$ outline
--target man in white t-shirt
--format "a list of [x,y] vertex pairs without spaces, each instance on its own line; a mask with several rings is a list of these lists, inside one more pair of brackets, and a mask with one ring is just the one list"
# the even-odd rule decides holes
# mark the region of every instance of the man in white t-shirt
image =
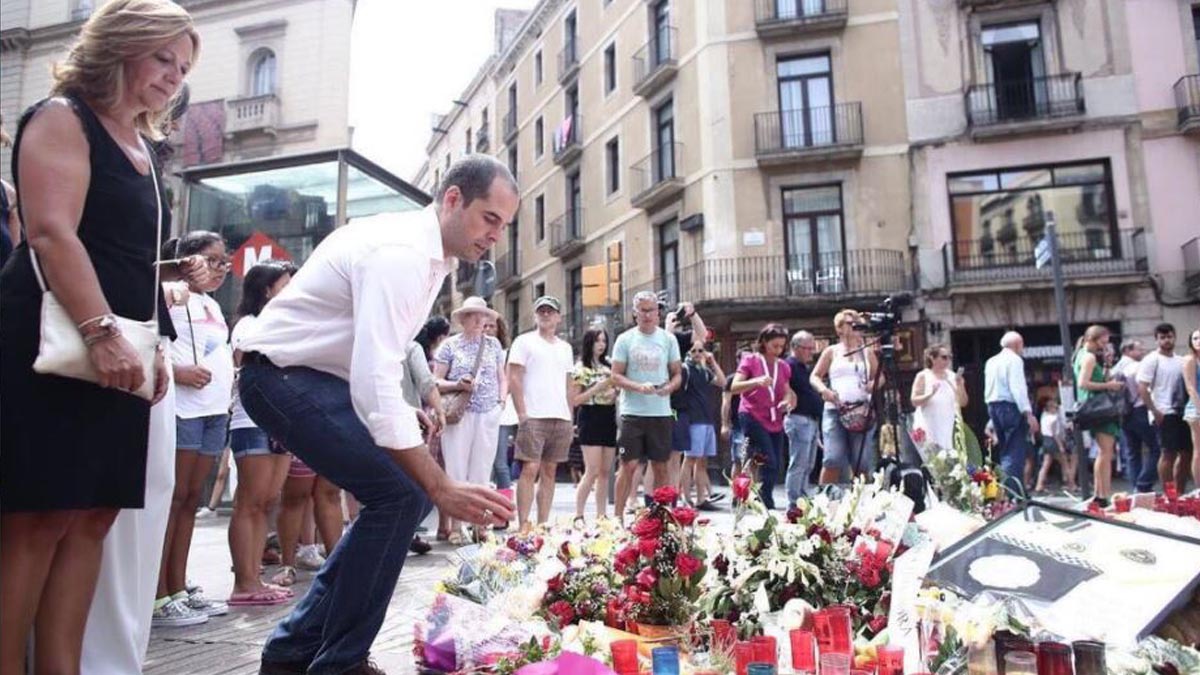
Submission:
[[1182,418],[1184,402],[1176,391],[1182,386],[1183,368],[1183,359],[1175,354],[1175,329],[1170,323],[1162,323],[1155,327],[1155,339],[1159,349],[1142,358],[1138,373],[1139,392],[1153,425],[1158,431],[1161,452],[1158,462],[1159,477],[1164,485],[1174,480],[1180,493],[1184,491],[1192,453],[1190,431]]
[[556,332],[561,320],[561,304],[557,298],[543,295],[534,301],[536,329],[518,336],[511,345],[508,358],[507,374],[511,396],[518,418],[515,459],[522,463],[516,494],[519,526],[523,532],[530,528],[529,515],[537,483],[537,523],[546,523],[553,501],[557,464],[567,459],[573,435],[571,408],[568,396],[570,375],[573,367],[573,354],[569,343],[557,337]]

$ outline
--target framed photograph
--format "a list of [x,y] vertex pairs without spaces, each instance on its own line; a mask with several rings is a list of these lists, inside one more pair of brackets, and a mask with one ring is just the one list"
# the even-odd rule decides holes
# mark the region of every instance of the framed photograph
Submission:
[[1101,518],[1032,501],[1023,508],[1012,511],[947,549],[932,563],[924,583],[947,588],[969,598],[986,591],[1020,597],[1045,628],[1072,640],[1095,639],[1128,645],[1148,635],[1177,607],[1187,602],[1200,580],[1200,540]]

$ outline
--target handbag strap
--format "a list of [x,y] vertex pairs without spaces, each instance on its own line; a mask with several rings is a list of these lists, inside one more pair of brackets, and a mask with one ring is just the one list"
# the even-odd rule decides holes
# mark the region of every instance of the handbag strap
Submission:
[[488,336],[484,333],[480,339],[480,345],[475,360],[472,371],[472,380],[476,379],[481,368],[483,355],[485,349],[488,346],[486,340]]
[[[149,160],[152,181],[156,206],[155,243],[155,262],[154,266],[155,278],[153,298],[152,321],[157,321],[158,302],[160,281],[160,267],[162,243],[161,239],[162,211],[162,196],[160,192],[157,172],[152,149],[148,147],[139,134],[139,141]],[[33,269],[38,285],[43,293],[49,292],[48,285],[44,277],[40,262],[32,245],[28,247]],[[24,228],[24,219],[21,224]]]

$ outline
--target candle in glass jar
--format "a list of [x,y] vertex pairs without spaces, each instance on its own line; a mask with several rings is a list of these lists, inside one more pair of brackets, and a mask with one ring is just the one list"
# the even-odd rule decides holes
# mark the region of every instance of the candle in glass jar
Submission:
[[791,663],[793,670],[799,673],[813,673],[816,669],[813,636],[811,632],[800,629],[794,629],[789,632],[789,639],[791,651]]
[[1004,654],[1005,670],[1006,675],[1037,675],[1036,662],[1036,658],[1034,654],[1024,651],[1009,651]]
[[902,646],[894,645],[886,645],[878,648],[877,652],[878,658],[878,675],[903,675],[904,671],[904,650]]

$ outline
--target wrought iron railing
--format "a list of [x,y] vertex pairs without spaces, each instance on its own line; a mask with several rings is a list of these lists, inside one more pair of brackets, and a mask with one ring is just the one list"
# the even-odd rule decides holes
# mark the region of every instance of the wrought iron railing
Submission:
[[663,145],[630,166],[632,192],[636,201],[641,196],[662,183],[677,178],[680,174],[681,168],[679,164],[682,159],[682,143],[674,143]]
[[756,114],[754,118],[755,126],[756,153],[760,155],[847,145],[861,145],[863,141],[863,128],[860,102],[849,102],[835,105],[783,111],[773,111]]
[[519,251],[511,250],[498,257],[496,262],[497,286],[507,286],[520,278],[519,259]]
[[[1051,277],[1051,266],[1036,267],[1036,249],[1043,234],[1033,233],[1028,236],[1021,236],[1001,241],[994,237],[954,241],[943,246],[943,261],[948,283],[1006,282]],[[1073,278],[1130,274],[1147,270],[1144,232],[1141,228],[1117,230],[1104,226],[1077,232],[1059,233],[1058,238],[1058,251],[1064,275]]]
[[558,255],[571,248],[584,242],[584,226],[583,215],[584,211],[581,207],[568,210],[550,222],[549,226],[550,234],[550,250],[552,255]]
[[1173,87],[1178,117],[1179,127],[1189,124],[1200,123],[1200,73],[1181,77]]
[[970,86],[965,95],[966,112],[969,126],[975,127],[1017,121],[1080,115],[1086,110],[1080,73],[1066,73]]
[[677,30],[673,27],[667,27],[656,34],[634,54],[634,89],[638,88],[663,68],[669,65],[674,65],[677,61]]
[[761,28],[782,24],[822,22],[847,15],[848,0],[756,0],[756,25]]
[[504,121],[504,135],[506,141],[510,141],[516,134],[518,130],[517,115],[515,109],[511,109],[505,116]]
[[577,113],[572,113],[563,119],[553,131],[552,136],[552,148],[556,161],[568,153],[581,147],[583,138],[581,125],[583,117]]
[[566,42],[565,46],[559,51],[558,58],[558,75],[560,82],[577,72],[579,66],[577,44],[575,38],[569,38]]

